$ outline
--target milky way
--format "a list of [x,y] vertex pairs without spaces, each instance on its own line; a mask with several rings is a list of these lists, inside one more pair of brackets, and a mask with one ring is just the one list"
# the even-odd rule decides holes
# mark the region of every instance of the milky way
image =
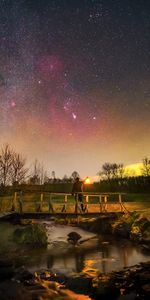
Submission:
[[144,157],[150,154],[150,98],[150,6],[149,1],[134,0],[130,1],[96,0],[71,1],[25,0],[2,0],[0,4],[0,141],[1,145],[7,142],[24,155],[30,164],[36,158],[43,163],[48,172],[55,170],[57,176],[69,175],[76,169],[81,176],[96,175],[103,163],[107,161],[112,162],[120,162],[127,164],[139,162]]

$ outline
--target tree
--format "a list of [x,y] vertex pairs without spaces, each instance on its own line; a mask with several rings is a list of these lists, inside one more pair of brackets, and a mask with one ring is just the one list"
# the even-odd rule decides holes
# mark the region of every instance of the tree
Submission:
[[29,169],[25,168],[25,162],[26,162],[25,158],[23,158],[21,154],[17,153],[11,148],[9,144],[5,144],[1,149],[0,158],[0,181],[3,186],[17,182],[19,183],[25,180],[25,177]]
[[11,183],[15,183],[14,182],[20,183],[25,180],[28,170],[28,168],[25,168],[26,159],[24,158],[19,154],[14,152],[12,155],[12,164],[10,174]]
[[47,177],[46,171],[44,169],[43,165],[40,163],[39,162],[37,159],[35,159],[33,169],[32,176],[30,178],[30,183],[35,184],[43,184],[45,180],[45,177]]
[[56,171],[52,171],[51,175],[53,179],[54,181],[56,177],[55,172]]
[[62,179],[62,182],[67,183],[71,183],[72,181],[72,177],[69,177],[65,174]]
[[34,176],[30,177],[29,182],[29,184],[35,185],[39,185],[40,183],[40,177],[39,179],[38,175],[32,175]]
[[125,170],[123,164],[109,163],[104,163],[106,164],[102,165],[102,170],[97,174],[101,177],[109,181],[112,179],[115,179],[122,178],[124,174]]
[[117,164],[117,177],[119,178],[123,178],[125,173],[125,168],[123,164],[121,163],[122,164]]
[[10,176],[12,167],[13,157],[13,151],[10,146],[11,145],[7,144],[1,148],[0,163],[0,180],[4,187],[10,183]]
[[150,161],[146,156],[142,161],[142,169],[141,167],[142,171],[142,175],[145,176],[150,176]]
[[111,164],[110,163],[106,163],[102,165],[102,170],[98,172],[98,174],[101,178],[102,175],[102,179],[104,176],[104,179],[108,180],[109,182],[111,178],[111,172],[112,172],[111,168]]
[[62,182],[67,183],[68,181],[68,176],[66,175],[64,175],[62,179]]
[[78,172],[76,171],[74,171],[71,175],[71,176],[73,180],[74,181],[78,176],[80,179],[80,176]]

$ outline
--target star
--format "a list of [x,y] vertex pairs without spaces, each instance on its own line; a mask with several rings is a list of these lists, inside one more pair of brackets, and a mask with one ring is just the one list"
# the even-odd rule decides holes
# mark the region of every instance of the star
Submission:
[[78,117],[77,116],[75,113],[72,113],[72,116],[74,120]]
[[15,101],[11,101],[10,105],[12,108],[16,107],[16,102]]

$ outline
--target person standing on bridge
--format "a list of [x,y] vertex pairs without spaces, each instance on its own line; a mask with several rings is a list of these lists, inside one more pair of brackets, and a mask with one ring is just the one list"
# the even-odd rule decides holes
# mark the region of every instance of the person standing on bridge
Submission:
[[75,212],[77,212],[78,202],[78,200],[81,204],[81,208],[82,212],[84,211],[83,198],[83,193],[82,195],[83,189],[83,183],[84,182],[80,181],[79,177],[76,177],[75,181],[72,188],[72,194],[75,198]]

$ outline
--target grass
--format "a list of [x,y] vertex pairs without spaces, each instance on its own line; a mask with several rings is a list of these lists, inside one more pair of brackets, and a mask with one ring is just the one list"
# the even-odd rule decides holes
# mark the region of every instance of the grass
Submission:
[[149,202],[150,204],[150,194],[136,193],[128,193],[124,195],[123,198],[125,202]]

